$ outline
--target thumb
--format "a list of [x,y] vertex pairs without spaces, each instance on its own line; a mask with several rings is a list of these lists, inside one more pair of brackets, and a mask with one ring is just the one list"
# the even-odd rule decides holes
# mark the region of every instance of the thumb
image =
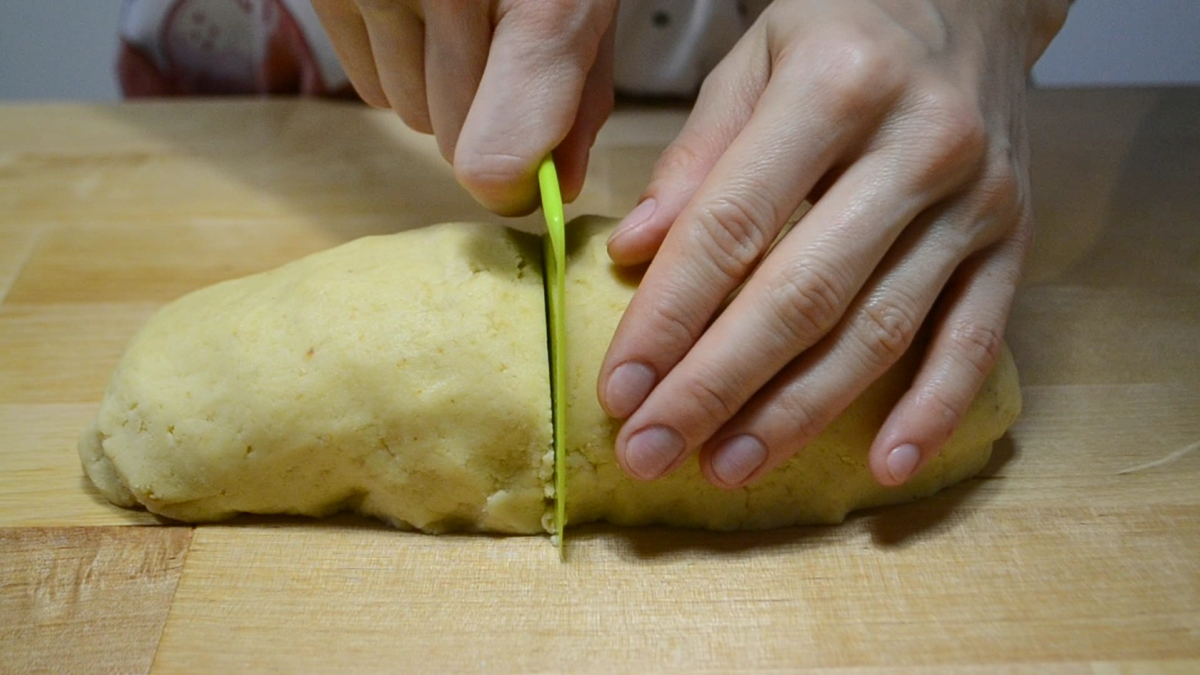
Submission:
[[453,161],[458,181],[484,206],[502,215],[519,215],[531,211],[537,203],[536,169],[539,162],[568,136],[577,118],[583,92],[616,8],[615,0],[592,0],[584,2],[551,2],[533,0],[513,4],[498,17],[484,73],[458,140]]

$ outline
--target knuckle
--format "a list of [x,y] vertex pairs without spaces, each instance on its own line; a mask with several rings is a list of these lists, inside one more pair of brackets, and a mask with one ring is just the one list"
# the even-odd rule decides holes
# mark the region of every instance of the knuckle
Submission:
[[690,142],[682,139],[677,139],[668,146],[659,157],[653,170],[653,174],[656,178],[663,177],[671,178],[696,175],[704,166],[702,155]]
[[911,302],[895,299],[869,303],[863,308],[858,335],[870,364],[877,369],[887,368],[900,359],[910,346],[915,336],[919,323],[916,312]]
[[740,406],[738,402],[734,400],[734,390],[721,384],[721,378],[697,377],[691,379],[684,385],[683,394],[686,400],[695,402],[702,414],[704,420],[715,421],[718,425],[729,419],[736,413]]
[[994,326],[978,323],[970,323],[957,326],[951,332],[952,343],[961,362],[971,368],[981,377],[986,377],[999,358],[1003,348],[1003,340],[1002,331]]
[[677,300],[660,306],[655,313],[656,331],[667,345],[676,346],[689,346],[695,343],[699,336],[699,330],[704,326],[700,318],[688,313],[681,301]]
[[568,21],[578,13],[579,2],[572,0],[538,0],[534,2],[525,2],[517,6],[522,13],[522,17],[529,21],[542,21],[549,25],[560,25]]
[[[638,312],[641,317],[637,322],[647,324],[646,330],[652,353],[661,354],[665,359],[676,358],[681,359],[700,337],[709,318],[693,299],[686,284],[680,284],[659,289],[655,298],[647,301],[649,305],[635,306],[639,299],[635,298],[628,311]],[[661,372],[669,370],[673,362],[664,363]]]
[[1015,216],[1024,208],[1025,196],[1024,182],[1015,166],[1006,159],[994,163],[981,180],[977,189],[980,213],[985,216],[1005,218]]
[[828,417],[817,410],[813,402],[799,393],[789,389],[782,397],[781,407],[789,431],[787,435],[791,441],[792,447],[786,449],[793,451],[798,450],[800,446],[806,443],[820,434],[828,423]]
[[947,175],[956,176],[976,167],[984,160],[989,142],[987,125],[978,106],[960,93],[932,93],[926,120],[928,131],[920,136],[926,148],[925,170],[922,176],[922,184],[929,184],[944,180]]
[[697,208],[694,219],[698,226],[695,231],[699,239],[699,244],[706,257],[725,278],[740,281],[751,267],[756,263],[768,244],[767,231],[774,222],[774,214],[757,200],[743,195],[727,194],[705,202]]
[[940,424],[940,435],[944,438],[949,437],[953,431],[958,425],[970,401],[962,402],[957,402],[948,397],[941,389],[928,389],[920,399],[921,406],[935,415]]
[[996,168],[987,170],[971,187],[955,217],[945,221],[948,226],[943,231],[949,252],[983,250],[1005,240],[1018,249],[1020,259],[1024,259],[1032,232],[1030,208],[1025,183],[1012,165],[1006,162],[996,163]]
[[581,39],[588,43],[597,42],[607,27],[608,21],[603,20],[607,13],[612,14],[611,0],[581,3],[577,0],[535,0],[513,6],[514,19],[518,20],[531,34],[543,40],[552,41],[565,45],[578,44]]
[[792,343],[807,344],[827,332],[841,316],[845,284],[839,275],[828,265],[810,259],[798,261],[768,287],[767,295],[769,306],[775,314],[776,323]]
[[878,41],[856,32],[839,30],[821,40],[823,49],[820,53],[818,84],[828,95],[835,115],[849,115],[860,114],[875,107],[897,91],[899,82],[895,59],[887,53]]

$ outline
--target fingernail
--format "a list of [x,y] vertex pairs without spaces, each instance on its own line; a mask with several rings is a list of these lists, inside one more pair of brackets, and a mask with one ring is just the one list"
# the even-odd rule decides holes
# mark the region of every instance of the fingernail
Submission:
[[639,362],[627,362],[616,368],[610,376],[605,386],[605,407],[611,416],[622,419],[629,417],[642,403],[653,388],[656,381],[656,373],[648,366]]
[[721,482],[730,487],[739,485],[762,466],[767,458],[767,450],[764,444],[754,436],[743,434],[725,441],[714,453],[711,462],[712,471]]
[[636,230],[648,222],[656,209],[656,200],[653,198],[647,198],[640,203],[622,220],[609,238],[610,242],[628,233]]
[[891,478],[897,483],[902,483],[907,480],[916,469],[920,461],[920,452],[916,445],[910,444],[905,444],[895,448],[888,453],[886,460],[886,465]]
[[676,460],[685,450],[685,441],[676,431],[664,426],[650,426],[636,433],[626,443],[625,460],[628,467],[639,479],[648,480],[660,477]]

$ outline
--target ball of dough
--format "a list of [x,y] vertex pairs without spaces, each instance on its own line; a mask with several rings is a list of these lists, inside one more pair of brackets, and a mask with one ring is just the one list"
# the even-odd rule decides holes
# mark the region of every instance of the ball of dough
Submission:
[[[383,237],[361,239],[261,274],[203,289],[164,307],[134,339],[115,372],[95,422],[81,437],[79,448],[87,474],[110,500],[182,520],[217,520],[240,512],[321,515],[349,509],[429,532],[456,530],[533,533],[548,527],[552,468],[549,375],[539,242],[492,225],[446,224]],[[571,524],[602,521],[626,525],[660,524],[728,530],[839,522],[851,510],[919,498],[970,476],[986,464],[992,443],[1014,420],[1021,404],[1014,368],[1007,351],[941,454],[901,489],[880,487],[867,469],[866,449],[918,366],[921,344],[867,391],[822,434],[779,469],[751,487],[724,492],[705,483],[694,460],[665,479],[646,484],[624,477],[612,451],[618,424],[606,416],[596,400],[596,376],[609,340],[637,282],[611,265],[604,250],[612,219],[584,218],[569,223],[568,306],[568,514]]]

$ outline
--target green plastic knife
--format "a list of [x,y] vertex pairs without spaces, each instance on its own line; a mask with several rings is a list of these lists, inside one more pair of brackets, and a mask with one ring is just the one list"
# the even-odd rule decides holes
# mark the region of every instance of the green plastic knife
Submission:
[[565,227],[562,198],[556,170],[552,156],[547,156],[539,166],[538,177],[542,207],[548,231],[543,240],[544,249],[551,373],[551,388],[553,431],[555,502],[554,525],[557,537],[560,559],[565,559],[566,491],[566,453],[566,332],[564,299],[565,291]]

